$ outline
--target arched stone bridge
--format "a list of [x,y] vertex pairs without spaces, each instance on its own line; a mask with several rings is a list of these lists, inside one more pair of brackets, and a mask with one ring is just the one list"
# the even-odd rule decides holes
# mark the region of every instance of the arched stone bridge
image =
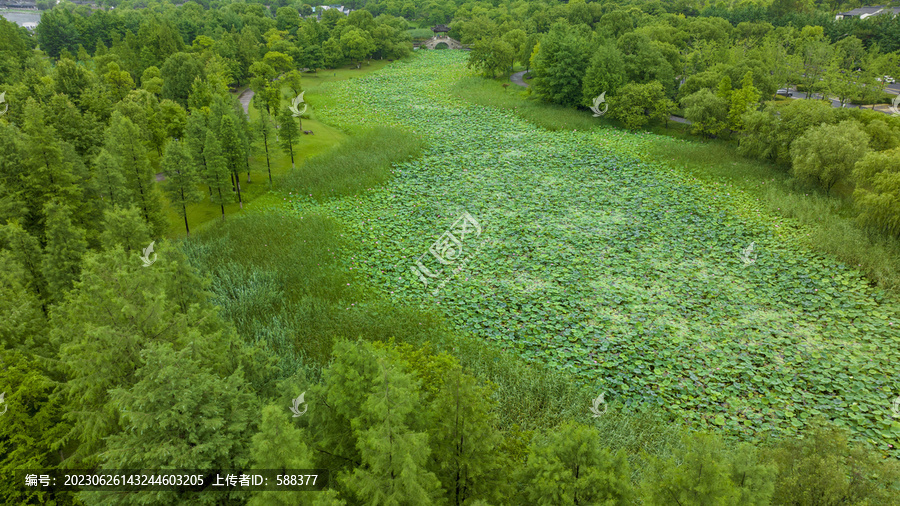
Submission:
[[449,49],[469,49],[458,41],[445,35],[435,36],[422,43],[417,47],[429,49],[434,49],[438,44],[445,43]]

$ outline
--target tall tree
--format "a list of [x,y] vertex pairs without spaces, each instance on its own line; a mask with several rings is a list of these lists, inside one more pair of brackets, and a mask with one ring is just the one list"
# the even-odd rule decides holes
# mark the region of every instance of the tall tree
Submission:
[[150,229],[143,219],[139,208],[135,206],[125,207],[114,205],[104,210],[102,230],[100,237],[102,249],[120,249],[130,252],[140,252],[150,244]]
[[234,188],[237,193],[238,201],[241,208],[243,208],[241,193],[239,170],[243,168],[242,157],[244,150],[239,138],[234,118],[229,115],[227,115],[222,118],[220,135],[223,155],[227,166],[232,175]]
[[840,65],[840,57],[834,57],[829,63],[823,75],[824,88],[827,93],[827,98],[837,97],[841,107],[852,98],[859,95],[861,90],[857,82],[858,73],[853,70],[845,70]]
[[725,99],[712,93],[709,89],[704,88],[682,99],[681,103],[684,110],[685,118],[692,122],[692,132],[696,134],[703,134],[707,136],[715,136],[726,130],[728,126],[727,119],[729,104]]
[[55,301],[60,301],[66,292],[72,288],[73,284],[79,277],[82,258],[87,250],[86,234],[84,229],[74,226],[71,219],[71,210],[57,202],[51,201],[44,206],[44,213],[46,217],[46,227],[45,231],[46,245],[44,251],[42,271],[47,282],[51,298]]
[[[204,365],[199,350],[208,346],[204,341],[220,344],[223,339],[211,339],[198,328],[190,328],[180,342],[149,342],[140,352],[139,367],[134,373],[134,379],[110,391],[110,402],[121,408],[121,430],[111,435],[102,456],[104,469],[157,469],[167,467],[186,469],[209,468],[224,469],[245,468],[249,463],[249,440],[255,428],[252,414],[258,410],[258,402],[240,370],[220,375]],[[199,495],[205,492],[164,490],[151,492],[115,492],[115,504],[146,504],[147,500],[167,504],[181,504],[199,502]],[[103,491],[85,495],[89,502],[109,496]],[[231,492],[219,500],[235,500]],[[216,353],[229,353],[226,347]]]
[[[203,181],[206,182],[206,159],[204,153],[206,142],[206,135],[208,128],[208,115],[202,110],[193,110],[187,119],[184,132],[185,136],[185,145],[190,155],[196,170],[200,174]],[[213,193],[210,185],[209,190],[209,195]]]
[[161,77],[161,72],[159,68],[155,66],[151,66],[145,69],[141,77],[141,88],[157,96],[162,94],[163,80]]
[[41,299],[43,312],[47,313],[46,302],[49,298],[47,284],[43,276],[41,260],[43,256],[40,241],[30,234],[17,222],[11,222],[0,226],[0,242],[5,250],[10,251],[13,260],[23,267],[25,275],[22,279],[22,284]]
[[821,87],[820,79],[825,72],[833,53],[833,48],[824,37],[823,28],[819,26],[806,26],[801,31],[798,41],[798,47],[803,66],[803,72],[798,81],[806,87],[807,98],[811,98],[814,93]]
[[743,116],[748,112],[756,110],[762,94],[757,90],[753,84],[753,77],[752,72],[748,71],[744,76],[742,80],[740,89],[732,91],[730,107],[728,117],[730,128],[735,131],[743,131],[744,127]]
[[537,53],[534,58],[533,65],[536,75],[534,82],[535,91],[541,96],[552,102],[571,106],[582,102],[582,79],[589,62],[589,57],[587,40],[578,30],[574,30],[564,22],[557,22],[536,47]]
[[65,157],[63,148],[54,128],[45,121],[44,110],[35,100],[29,97],[26,102],[25,109],[24,138],[23,151],[26,170],[23,174],[21,195],[29,209],[28,220],[25,224],[30,231],[39,232],[42,228],[43,217],[41,211],[44,203],[52,197],[59,198],[60,202],[74,209],[82,202],[83,192],[75,173],[74,161]]
[[299,142],[300,134],[299,128],[289,108],[286,106],[282,109],[281,114],[278,118],[279,124],[279,129],[278,136],[283,150],[290,155],[293,169],[295,168],[294,146]]
[[[198,277],[189,269],[183,256],[166,242],[157,242],[156,247],[157,259],[150,268],[144,268],[136,253],[114,248],[85,255],[80,283],[52,313],[51,342],[60,350],[58,363],[68,380],[57,393],[69,403],[66,419],[74,422],[70,441],[78,443],[75,453],[67,459],[66,465],[97,465],[109,458],[109,437],[122,431],[122,415],[139,415],[142,411],[137,406],[127,411],[112,397],[116,389],[128,390],[144,378],[140,371],[149,358],[141,352],[154,343],[170,343],[176,351],[183,350],[209,373],[224,378],[234,373],[240,360],[239,346],[228,326],[220,320],[216,308],[209,303]],[[157,402],[174,402],[193,394],[179,392],[174,395],[171,391]],[[177,408],[145,411],[158,416],[162,413],[178,418]],[[239,389],[222,385],[222,391],[232,393],[240,406],[242,394]],[[130,449],[132,453],[150,452],[149,446],[142,443]],[[168,381],[172,372],[148,367],[145,372],[165,375]],[[190,408],[184,413],[194,423],[203,423]],[[158,428],[173,438],[183,432],[181,427],[169,434],[164,424]],[[199,452],[213,439],[200,438]],[[146,467],[157,467],[163,464],[150,458]],[[158,390],[171,386],[162,381]],[[118,447],[127,452],[128,444]],[[199,461],[191,467],[203,467]]]
[[204,194],[197,188],[201,181],[199,174],[189,152],[182,141],[173,140],[166,146],[164,155],[160,162],[160,167],[165,175],[163,186],[171,203],[180,209],[179,214],[183,217],[188,237],[190,233],[186,205],[193,203],[200,202]]
[[258,109],[258,115],[257,119],[254,123],[254,126],[259,136],[262,141],[267,163],[267,169],[270,183],[270,187],[272,184],[272,180],[269,147],[269,143],[274,134],[274,129],[272,122],[271,115],[263,109]]
[[[261,469],[294,470],[313,468],[312,451],[305,442],[310,440],[307,431],[294,425],[284,416],[285,408],[279,405],[267,405],[262,410],[262,420],[259,426],[259,432],[253,436],[251,451],[253,468]],[[305,492],[263,491],[254,493],[248,503],[249,506],[279,506],[300,505],[307,506],[344,505],[344,501],[337,499],[337,492],[333,489],[312,494]]]
[[359,498],[374,504],[406,504],[429,505],[439,501],[440,483],[435,475],[426,469],[426,463],[430,453],[427,434],[410,429],[413,415],[420,407],[418,384],[409,374],[396,367],[383,353],[375,353],[375,359],[377,371],[354,424],[362,464],[343,479],[347,488]]
[[190,94],[195,78],[202,77],[202,67],[193,54],[180,52],[171,55],[165,61],[160,70],[160,75],[163,80],[161,95],[178,103],[183,107],[187,108]]
[[234,198],[229,180],[230,171],[223,155],[221,145],[211,130],[206,132],[206,139],[204,147],[204,156],[205,166],[202,176],[206,184],[210,187],[211,191],[210,199],[212,203],[220,205],[222,214],[222,219],[225,220],[225,211],[224,206],[233,202]]
[[618,90],[616,95],[610,101],[611,116],[623,122],[628,129],[638,129],[653,119],[668,119],[668,115],[673,109],[671,100],[666,98],[663,85],[656,80],[646,84],[636,84],[624,86]]
[[159,191],[154,184],[155,174],[151,165],[148,160],[146,147],[142,143],[143,136],[137,126],[130,120],[119,112],[115,111],[112,116],[112,121],[106,133],[106,143],[105,148],[121,166],[126,179],[126,184],[132,194],[134,200],[141,209],[145,220],[150,226],[154,236],[162,236],[168,224],[163,209]]
[[252,76],[250,82],[251,89],[255,92],[255,97],[259,96],[267,111],[272,114],[274,110],[276,114],[280,105],[280,87],[273,82],[277,74],[274,68],[264,62],[260,61],[251,65],[250,70]]
[[74,102],[78,102],[82,94],[93,81],[95,77],[85,66],[76,64],[73,60],[67,59],[61,59],[53,69],[53,80],[56,92],[68,95]]
[[506,480],[501,470],[504,465],[499,448],[502,438],[496,427],[497,421],[489,388],[479,385],[474,377],[465,373],[458,365],[446,375],[442,386],[430,408],[430,414],[433,424],[429,432],[433,455],[431,468],[442,484],[444,495],[450,504],[459,505],[478,500],[502,503]]
[[588,106],[592,105],[594,99],[602,93],[606,92],[611,94],[620,89],[625,83],[626,76],[622,68],[623,62],[621,54],[613,44],[604,44],[595,49],[582,83],[583,95],[581,105]]
[[774,490],[776,467],[761,463],[754,447],[745,443],[739,445],[732,451],[726,450],[720,438],[709,434],[685,434],[682,443],[670,458],[648,458],[644,468],[644,477],[641,483],[641,495],[645,504],[656,506],[679,504],[718,504],[732,506],[744,505],[759,506],[770,504]]
[[511,68],[515,59],[515,52],[510,44],[498,37],[488,39],[481,39],[474,44],[472,50],[469,54],[469,58],[467,66],[470,68],[474,67],[480,69],[485,76],[493,78],[498,75],[509,74]]
[[103,77],[106,85],[112,97],[113,102],[117,102],[126,96],[129,92],[135,88],[135,84],[129,72],[121,69],[117,63],[112,62],[107,65],[107,71]]
[[613,455],[602,446],[600,435],[595,428],[567,422],[546,437],[537,436],[530,446],[527,462],[518,475],[525,486],[519,492],[527,504],[629,504],[634,496],[628,463],[624,451]]
[[[3,422],[0,426],[0,467],[8,472],[18,469],[53,469],[58,467],[61,454],[65,451],[56,443],[64,438],[71,426],[61,418],[65,408],[61,402],[51,400],[51,394],[58,386],[58,382],[43,371],[41,359],[18,350],[3,349],[0,353],[4,366],[0,371],[0,384],[4,385]],[[43,490],[38,487],[23,487],[14,480],[8,480],[0,486],[0,496],[5,504],[79,504],[73,492],[54,492]],[[16,293],[5,302],[25,302],[22,293]],[[4,319],[21,316],[21,314],[4,312]],[[11,266],[4,260],[4,271]]]

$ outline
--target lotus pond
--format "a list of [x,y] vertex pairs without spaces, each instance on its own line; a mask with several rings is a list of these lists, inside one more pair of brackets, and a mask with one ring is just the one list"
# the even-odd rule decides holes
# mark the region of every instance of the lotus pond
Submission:
[[[423,157],[397,165],[393,181],[354,197],[316,201],[291,194],[290,209],[297,213],[319,212],[338,218],[359,247],[345,259],[347,266],[396,303],[440,308],[456,327],[530,360],[548,363],[605,393],[606,400],[627,406],[647,404],[703,429],[715,427],[732,437],[753,440],[772,434],[796,434],[816,415],[826,416],[887,452],[900,444],[900,419],[892,416],[892,401],[900,395],[900,313],[896,298],[870,286],[857,270],[803,248],[797,240],[804,231],[794,223],[767,214],[755,199],[731,187],[700,182],[684,174],[673,160],[651,159],[644,154],[652,143],[685,142],[658,136],[599,127],[590,131],[548,132],[505,111],[458,101],[447,91],[455,81],[467,75],[464,51],[425,51],[368,77],[324,84],[318,102],[311,105],[320,120],[348,130],[383,124],[405,127],[426,138],[429,147]],[[481,227],[451,252],[466,261],[450,265],[435,264],[429,249],[467,211]],[[418,259],[443,273],[425,285],[414,271]],[[742,253],[753,242],[752,256]],[[361,310],[348,301],[348,310]]]

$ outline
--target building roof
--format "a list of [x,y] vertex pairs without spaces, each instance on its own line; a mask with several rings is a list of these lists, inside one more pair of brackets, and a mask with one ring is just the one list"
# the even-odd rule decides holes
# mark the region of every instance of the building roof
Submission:
[[449,32],[450,28],[445,25],[441,24],[433,27],[432,30],[434,32]]
[[875,15],[887,13],[891,13],[894,15],[900,14],[900,7],[870,6],[862,7],[839,13],[838,16],[847,17],[858,17],[862,19]]
[[318,12],[320,13],[331,9],[335,9],[345,14],[349,14],[352,10],[341,5],[324,5],[320,6],[313,6],[312,8],[313,12]]

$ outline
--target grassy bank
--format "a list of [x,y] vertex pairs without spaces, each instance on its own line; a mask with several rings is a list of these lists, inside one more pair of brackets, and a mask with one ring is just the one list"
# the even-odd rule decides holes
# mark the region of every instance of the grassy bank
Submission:
[[392,164],[406,160],[419,154],[424,146],[424,140],[401,128],[382,127],[369,130],[349,138],[339,146],[319,156],[309,158],[302,166],[284,175],[279,184],[280,189],[295,191],[319,200],[328,197],[347,196],[386,182],[391,176]]
[[[452,92],[455,97],[480,105],[510,110],[520,117],[536,125],[551,131],[566,130],[585,131],[611,125],[612,122],[603,118],[594,118],[591,113],[544,102],[530,97],[528,90],[521,91],[521,87],[509,82],[504,83],[475,76],[461,79],[451,87]],[[510,84],[505,89],[501,84]]]
[[[308,160],[328,151],[345,140],[347,136],[344,132],[318,121],[315,112],[319,87],[326,83],[360,77],[379,70],[390,62],[386,60],[373,60],[358,69],[353,65],[342,68],[303,74],[304,99],[309,105],[309,111],[303,118],[303,129],[313,131],[314,135],[302,135],[295,149],[295,163],[298,167]],[[261,141],[256,141],[249,162],[251,173],[241,172],[241,191],[244,209],[263,208],[281,200],[280,195],[271,192],[265,151]],[[198,231],[217,221],[221,221],[221,208],[206,201],[187,206],[189,225],[192,231]],[[273,180],[291,172],[291,158],[274,142],[269,142],[269,155]],[[167,205],[166,209],[170,225],[168,237],[173,238],[185,236],[183,220],[173,206]],[[243,210],[235,197],[235,202],[225,206],[226,218]],[[256,121],[259,115],[251,103],[249,110],[250,121]],[[283,104],[290,101],[289,91],[285,87],[282,91]],[[247,87],[235,89],[234,95],[239,96]]]
[[664,141],[648,144],[648,154],[659,159],[669,159],[695,176],[716,184],[732,185],[754,195],[771,213],[795,220],[808,228],[806,235],[799,236],[806,247],[833,255],[839,260],[864,272],[872,283],[895,292],[900,290],[900,242],[863,229],[856,223],[852,202],[846,197],[828,197],[817,189],[800,186],[780,169],[772,164],[745,158],[737,154],[734,143],[721,141],[680,143]]

